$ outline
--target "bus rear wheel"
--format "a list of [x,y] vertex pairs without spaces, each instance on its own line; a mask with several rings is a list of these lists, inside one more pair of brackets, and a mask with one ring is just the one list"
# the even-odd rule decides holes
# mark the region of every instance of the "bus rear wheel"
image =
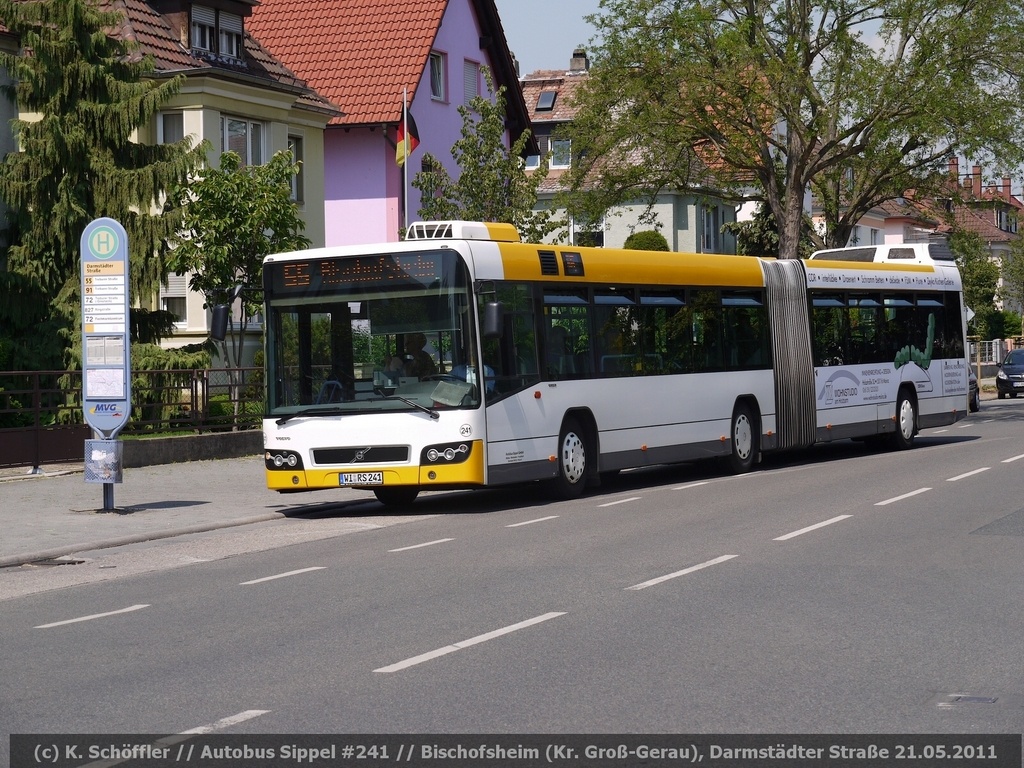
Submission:
[[379,487],[373,489],[374,494],[378,501],[386,506],[395,508],[408,506],[412,504],[418,496],[419,488],[415,486],[395,486],[391,487]]
[[759,450],[758,437],[759,429],[751,407],[746,403],[741,402],[737,404],[732,417],[730,434],[731,440],[731,451],[728,461],[729,469],[735,474],[742,474],[750,471],[756,462]]
[[576,419],[567,419],[564,424],[558,440],[558,473],[552,482],[553,493],[560,499],[571,499],[579,497],[585,489],[588,470],[588,449],[585,434]]
[[892,436],[891,445],[898,450],[905,450],[912,447],[916,431],[917,421],[916,404],[906,391],[901,390],[898,396],[895,420],[896,428]]

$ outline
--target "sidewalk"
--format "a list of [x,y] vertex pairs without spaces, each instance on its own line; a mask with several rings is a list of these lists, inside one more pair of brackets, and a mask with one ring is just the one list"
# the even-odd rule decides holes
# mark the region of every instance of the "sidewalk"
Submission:
[[44,466],[41,474],[30,475],[27,468],[0,471],[0,568],[38,561],[85,551],[276,519],[296,514],[305,507],[373,499],[372,495],[354,492],[344,493],[279,494],[266,488],[262,457],[255,457],[202,461],[124,469],[121,484],[113,484],[113,511],[104,511],[104,484],[86,483],[82,464]]

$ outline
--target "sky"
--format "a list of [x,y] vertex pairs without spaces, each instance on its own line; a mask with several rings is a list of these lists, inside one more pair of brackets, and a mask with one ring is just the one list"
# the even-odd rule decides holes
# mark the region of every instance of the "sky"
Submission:
[[526,75],[536,70],[568,68],[573,50],[579,46],[587,47],[587,43],[596,35],[596,30],[582,18],[599,10],[599,0],[495,0],[496,5],[510,50],[519,62],[521,75]]

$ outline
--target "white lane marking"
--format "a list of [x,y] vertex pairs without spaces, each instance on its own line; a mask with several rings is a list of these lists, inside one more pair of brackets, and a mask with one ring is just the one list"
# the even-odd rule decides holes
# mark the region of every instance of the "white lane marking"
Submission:
[[1020,459],[1024,459],[1024,453],[1004,460],[1000,463],[1011,463]]
[[956,427],[959,429],[964,429],[969,428],[974,425],[970,422],[966,422]]
[[505,527],[511,528],[529,525],[535,523],[546,521],[558,518],[558,514],[549,516],[507,525]]
[[947,478],[947,482],[953,482],[970,477],[974,475],[979,474],[990,469],[989,467],[984,467],[953,477]]
[[35,626],[36,629],[49,628],[97,619],[115,615],[137,611],[150,606],[147,604],[139,604],[122,609],[108,612],[90,615],[77,618]]
[[599,505],[599,509],[600,508],[608,507],[624,503],[640,500],[642,497],[631,497],[627,498],[621,499],[614,501],[605,503]]
[[550,612],[545,614],[529,619],[462,641],[383,667],[373,670],[374,672],[387,673],[398,671],[417,665],[424,662],[510,633],[564,615],[566,612]]
[[453,541],[453,538],[446,538],[423,543],[395,549],[387,550],[390,552],[401,552],[448,542]]
[[[189,736],[196,735],[208,734],[267,713],[271,710],[247,710],[236,715],[219,720],[214,723],[198,727],[154,740],[151,744],[155,747],[172,747],[177,745],[176,762],[191,762],[196,745],[188,745],[187,750],[185,744],[190,741]],[[82,768],[112,768],[129,762],[130,758],[114,760],[99,760],[87,764]]]
[[930,487],[924,487],[908,493],[882,501],[875,503],[875,506],[884,506],[932,490]]
[[313,571],[325,569],[325,567],[317,566],[286,572],[271,576],[256,579],[240,583],[240,585],[250,585],[288,577]]
[[776,541],[784,541],[814,530],[830,525],[851,517],[851,515],[841,515],[798,530],[773,539]]
[[940,430],[933,430],[932,429],[931,434],[942,434],[948,432],[948,429],[942,429]]
[[700,481],[685,485],[672,488],[671,490],[684,490],[701,486],[706,485],[709,481]]
[[663,582],[681,576],[721,563],[736,557],[738,555],[724,555],[709,561],[672,573],[625,588],[628,590],[640,590]]
[[221,730],[245,721],[266,714],[271,710],[246,710],[235,715],[221,719],[211,724],[201,726],[180,732],[181,735],[206,734]]

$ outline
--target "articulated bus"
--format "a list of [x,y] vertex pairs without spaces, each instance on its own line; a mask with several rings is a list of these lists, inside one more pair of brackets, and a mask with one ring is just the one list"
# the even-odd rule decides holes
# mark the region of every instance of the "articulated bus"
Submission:
[[796,449],[839,439],[878,440],[906,450],[920,429],[955,423],[968,411],[968,370],[961,279],[951,258],[924,256],[896,264],[843,258],[842,250],[800,261],[729,255],[654,252],[523,243],[512,225],[455,221],[413,224],[406,241],[361,247],[343,246],[272,255],[264,263],[267,411],[264,424],[267,487],[284,492],[348,487],[372,490],[381,503],[409,505],[422,490],[465,489],[546,480],[555,496],[572,499],[606,472],[717,457],[735,472],[748,472],[766,452]]

